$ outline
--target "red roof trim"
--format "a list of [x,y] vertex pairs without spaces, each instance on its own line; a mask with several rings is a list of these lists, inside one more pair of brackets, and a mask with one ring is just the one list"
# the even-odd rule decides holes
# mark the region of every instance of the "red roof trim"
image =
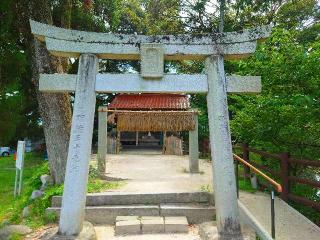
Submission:
[[113,110],[118,109],[125,110],[123,109],[130,110],[152,110],[150,109],[159,110],[182,110],[189,109],[190,107],[189,99],[187,95],[175,94],[120,94],[115,97],[113,101],[109,104],[108,108]]

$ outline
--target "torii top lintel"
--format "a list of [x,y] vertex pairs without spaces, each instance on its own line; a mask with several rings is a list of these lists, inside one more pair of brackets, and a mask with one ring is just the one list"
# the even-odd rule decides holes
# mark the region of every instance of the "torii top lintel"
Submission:
[[236,32],[221,33],[202,35],[157,35],[153,36],[116,34],[90,32],[64,29],[30,20],[31,31],[39,40],[45,42],[48,50],[53,54],[57,56],[70,57],[77,57],[82,53],[89,53],[96,54],[99,58],[136,60],[140,59],[140,45],[149,43],[162,44],[164,51],[164,58],[168,60],[203,59],[207,56],[212,55],[223,55],[227,59],[237,59],[246,57],[255,51],[258,40],[267,38],[270,35],[272,27],[267,25],[253,29]]

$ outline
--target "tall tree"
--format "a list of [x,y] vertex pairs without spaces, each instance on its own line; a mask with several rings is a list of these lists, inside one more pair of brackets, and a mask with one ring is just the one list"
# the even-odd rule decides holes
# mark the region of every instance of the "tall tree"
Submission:
[[[20,18],[20,23],[23,27],[23,32],[28,59],[31,64],[32,81],[36,89],[37,96],[47,148],[50,168],[51,173],[56,183],[62,183],[64,179],[68,148],[69,138],[71,126],[71,107],[69,94],[65,93],[43,93],[38,91],[39,81],[39,75],[43,73],[59,73],[63,72],[63,60],[59,58],[51,56],[44,44],[40,42],[31,35],[29,24],[29,18],[47,24],[52,24],[52,17],[50,1],[46,0],[35,0],[29,1],[23,0],[22,3],[18,7],[18,15]],[[70,27],[70,6],[71,2],[67,0],[68,1],[63,1],[64,10],[64,14],[62,14],[61,21],[66,27]]]

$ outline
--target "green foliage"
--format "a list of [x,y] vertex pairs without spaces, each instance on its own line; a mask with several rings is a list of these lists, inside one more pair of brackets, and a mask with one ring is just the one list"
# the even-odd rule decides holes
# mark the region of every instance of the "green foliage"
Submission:
[[112,189],[117,189],[126,184],[126,182],[122,181],[106,181],[99,179],[93,179],[88,182],[88,193],[92,193],[103,192]]
[[25,54],[19,38],[19,32],[16,25],[15,16],[12,10],[16,1],[8,0],[0,1],[0,20],[1,24],[0,33],[0,108],[0,146],[7,145],[19,133],[16,129],[25,118],[24,114],[24,110],[27,104],[24,100],[23,92],[22,79],[26,71],[26,67],[27,63]]
[[[44,174],[49,174],[48,162],[44,162],[43,157],[31,153],[27,153],[25,160],[24,178],[22,195],[14,199],[13,196],[13,192],[15,172],[13,157],[0,157],[0,206],[1,204],[0,213],[0,223],[5,219],[9,219],[11,223],[18,223],[23,222],[33,228],[36,228],[47,223],[54,222],[56,221],[56,216],[51,214],[47,215],[45,211],[51,204],[51,197],[57,195],[62,195],[63,191],[63,185],[59,185],[49,186],[45,191],[43,196],[34,200],[30,199],[32,191],[36,189],[40,189],[42,182],[41,184],[40,176]],[[91,166],[88,184],[88,192],[93,193],[106,191],[110,189],[116,189],[124,185],[125,182],[106,181],[96,178],[98,177],[97,170]],[[22,219],[22,209],[28,205],[30,209],[30,214],[26,219]]]
[[145,0],[141,1],[145,9],[146,15],[146,20],[147,34],[153,35],[156,34],[177,34],[183,32],[183,24],[180,18],[180,2],[175,0],[163,0],[153,1]]
[[247,192],[253,193],[257,191],[257,190],[252,188],[251,183],[249,180],[245,180],[241,178],[240,180],[239,178],[239,190],[241,190]]
[[[30,215],[24,220],[26,224],[30,226],[31,227],[36,228],[42,225],[53,222],[56,220],[56,216],[50,215],[45,214],[45,210],[49,207],[51,206],[51,200],[52,196],[58,195],[62,195],[63,191],[63,190],[62,186],[52,186],[47,189],[46,190],[44,196],[40,198],[34,199],[36,200],[30,200],[30,195],[26,195],[26,198],[21,200],[20,204],[16,205],[16,208],[14,209],[14,213],[12,216],[11,221],[19,222],[22,221],[21,214],[22,209],[26,206],[29,206],[30,210]],[[34,185],[36,185],[38,180],[34,181]]]
[[0,92],[0,112],[1,110],[0,119],[0,146],[7,145],[10,141],[16,134],[17,130],[16,128],[22,120],[21,112],[23,108],[22,103],[23,99],[21,95],[17,90],[16,86],[8,86],[4,88],[2,94]]
[[315,210],[309,207],[299,204],[292,202],[289,204],[294,207],[296,209],[301,213],[304,215],[313,222],[319,226],[320,222],[320,215],[319,211],[315,211]]
[[210,185],[206,184],[207,185],[203,185],[200,187],[200,191],[203,192],[208,192],[208,193],[212,192],[212,187],[211,189]]
[[231,123],[234,136],[240,141],[247,141],[255,146],[262,147],[267,150],[276,151],[288,151],[294,155],[313,159],[318,157],[320,152],[320,134],[319,121],[320,111],[318,107],[319,103],[320,83],[320,69],[317,67],[319,63],[320,49],[319,43],[312,44],[307,48],[297,42],[294,37],[294,34],[282,29],[274,30],[274,32],[269,40],[263,45],[258,50],[255,56],[246,61],[239,62],[238,73],[243,74],[261,75],[263,83],[263,91],[261,95],[255,96],[235,96],[230,98],[236,104],[231,108],[234,117]]
[[93,167],[91,164],[89,167],[89,179],[92,178],[90,179],[98,178],[100,175],[99,171],[97,167]]
[[49,207],[50,201],[50,196],[46,191],[43,198],[39,199],[31,200],[30,197],[33,190],[40,188],[41,184],[40,176],[44,174],[48,174],[49,172],[48,163],[46,162],[39,165],[37,165],[32,168],[32,173],[29,178],[25,178],[25,187],[21,196],[14,200],[12,204],[12,208],[10,212],[6,217],[10,219],[10,222],[17,223],[22,221],[22,212],[23,208],[30,205],[30,216],[25,220],[26,224],[30,225],[32,227],[36,227],[41,225],[45,223],[45,219],[40,216],[39,213],[44,212],[45,208]]
[[10,235],[8,240],[22,240],[23,238],[23,236],[16,233],[14,233]]
[[16,82],[20,78],[22,74],[25,70],[26,59],[21,47],[18,39],[19,33],[15,24],[14,14],[11,10],[15,1],[9,0],[4,0],[0,2],[0,19],[1,23],[0,34],[0,67],[1,71],[0,80],[0,91],[2,92],[4,87],[9,83]]
[[[13,210],[13,205],[14,199],[13,194],[15,175],[15,162],[13,159],[13,155],[9,157],[0,157],[0,216],[0,223],[5,218],[7,218],[8,214],[10,215]],[[23,194],[30,193],[30,188],[28,179],[32,177],[34,173],[44,162],[43,157],[32,153],[27,153],[25,157],[25,165],[23,175],[23,185],[22,190]]]

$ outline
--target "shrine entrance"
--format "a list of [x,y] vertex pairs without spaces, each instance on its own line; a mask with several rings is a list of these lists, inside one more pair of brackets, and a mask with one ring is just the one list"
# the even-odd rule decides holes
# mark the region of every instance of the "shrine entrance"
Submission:
[[[101,172],[105,172],[105,162],[108,155],[107,152],[114,154],[126,153],[147,154],[184,155],[184,153],[189,155],[190,164],[189,171],[196,174],[199,170],[198,156],[199,158],[198,139],[198,112],[190,107],[189,97],[184,94],[118,94],[107,107],[103,106],[99,107],[98,142],[98,165]],[[189,132],[185,137],[189,139],[183,139],[182,133]],[[188,144],[188,149],[185,148]]]
[[[67,236],[79,234],[83,226],[89,163],[90,158],[94,115],[96,100],[96,93],[207,93],[207,101],[209,124],[211,153],[213,165],[213,182],[219,239],[242,239],[239,216],[229,123],[227,99],[227,93],[251,93],[260,92],[261,88],[260,77],[234,76],[225,76],[224,59],[240,59],[248,56],[256,50],[257,40],[269,37],[271,27],[264,27],[239,32],[222,33],[196,36],[190,35],[160,36],[125,35],[102,33],[94,33],[63,29],[39,23],[34,21],[30,21],[32,33],[40,41],[45,43],[48,50],[56,56],[79,58],[78,74],[44,74],[40,76],[39,90],[46,92],[75,92],[75,98],[67,164],[59,227],[59,232]],[[98,58],[132,60],[141,60],[141,74],[98,74]],[[164,60],[195,60],[205,60],[205,74],[164,74]]]

